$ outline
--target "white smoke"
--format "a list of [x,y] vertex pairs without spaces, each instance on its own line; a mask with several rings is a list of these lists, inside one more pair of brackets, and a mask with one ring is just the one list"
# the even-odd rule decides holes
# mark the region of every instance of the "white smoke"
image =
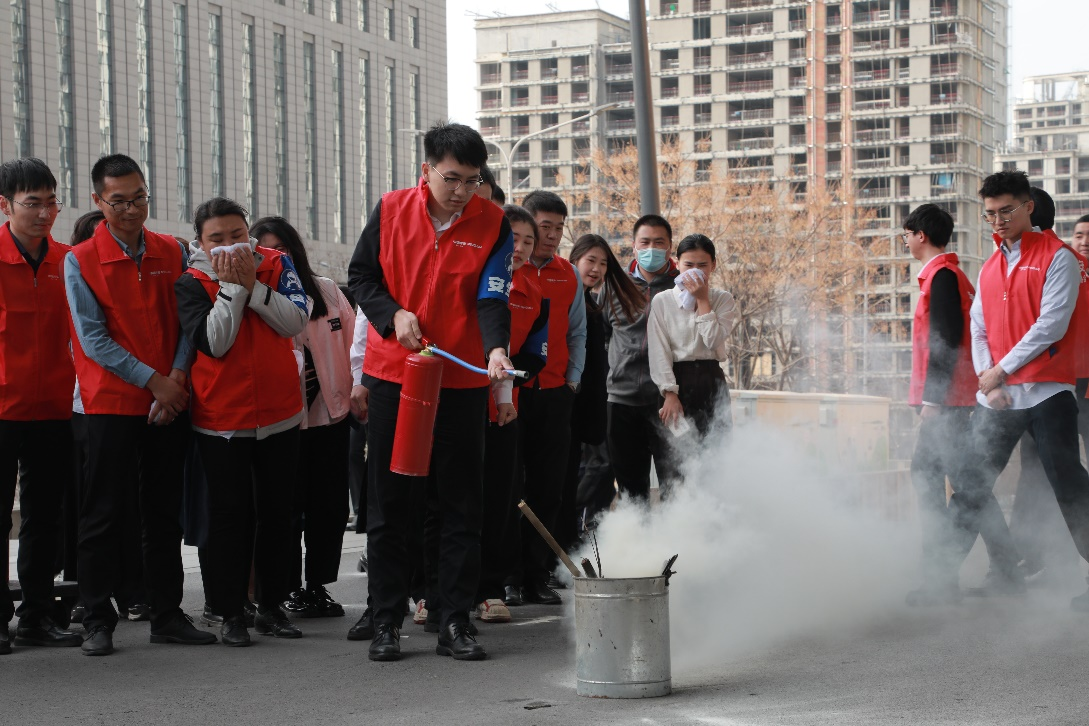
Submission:
[[[688,452],[683,485],[675,489],[666,501],[650,509],[627,501],[603,517],[597,535],[604,577],[641,577],[659,574],[668,556],[679,553],[670,587],[671,651],[675,671],[736,659],[753,650],[770,647],[797,636],[825,635],[834,630],[862,628],[902,607],[905,592],[917,584],[918,539],[915,523],[894,523],[853,503],[859,479],[817,478],[820,467],[800,452],[798,443],[781,432],[752,424],[734,429],[727,444]],[[588,546],[575,557],[595,558]]]

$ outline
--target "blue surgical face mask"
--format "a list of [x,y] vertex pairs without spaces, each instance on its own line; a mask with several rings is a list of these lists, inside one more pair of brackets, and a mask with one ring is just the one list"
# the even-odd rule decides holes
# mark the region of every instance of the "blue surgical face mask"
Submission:
[[659,248],[644,248],[636,251],[636,255],[637,261],[640,267],[649,272],[656,272],[662,268],[667,263],[668,255],[667,251]]

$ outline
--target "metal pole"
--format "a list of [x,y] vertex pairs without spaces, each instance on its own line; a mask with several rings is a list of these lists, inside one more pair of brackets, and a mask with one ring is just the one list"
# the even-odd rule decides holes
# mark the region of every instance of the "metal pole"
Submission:
[[659,214],[660,208],[656,134],[654,126],[649,52],[647,32],[646,12],[644,0],[629,0],[629,10],[631,31],[637,149],[639,166],[641,214]]

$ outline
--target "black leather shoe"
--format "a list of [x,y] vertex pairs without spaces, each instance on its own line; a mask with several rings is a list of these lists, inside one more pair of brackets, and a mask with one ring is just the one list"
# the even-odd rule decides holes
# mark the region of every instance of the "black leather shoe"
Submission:
[[369,649],[368,658],[373,661],[395,661],[401,658],[399,627],[391,624],[377,624],[375,628],[374,636]]
[[85,613],[85,606],[78,602],[71,610],[70,619],[70,623],[74,624],[78,623],[82,623]]
[[372,610],[368,607],[364,612],[360,619],[352,626],[348,632],[347,639],[353,641],[370,640],[374,638],[375,630]]
[[12,652],[9,629],[6,622],[0,629],[0,655],[6,655]]
[[468,623],[460,622],[455,622],[448,624],[439,636],[435,652],[440,655],[450,656],[457,660],[482,660],[487,656],[484,649],[469,632]]
[[[200,621],[203,625],[214,626],[222,626],[224,622],[223,616],[213,611],[206,602]],[[247,602],[244,606],[245,627],[254,627],[254,621],[256,614],[257,606],[251,602]]]
[[521,593],[522,602],[551,605],[559,605],[562,601],[559,595],[553,590],[543,583],[528,585],[523,585]]
[[340,617],[345,615],[343,607],[333,599],[324,586],[320,585],[292,592],[289,600],[285,601],[283,608],[290,616],[305,618]]
[[221,628],[220,635],[221,642],[225,645],[231,647],[243,647],[251,645],[251,641],[249,633],[246,626],[246,621],[244,616],[235,616],[225,620]]
[[258,611],[254,621],[254,626],[257,634],[272,636],[278,638],[293,639],[302,638],[302,631],[291,622],[281,608],[273,607],[264,612]]
[[503,603],[509,607],[521,606],[523,602],[520,592],[520,588],[514,586],[508,585],[504,587],[504,593]]
[[113,653],[112,631],[103,625],[93,626],[88,632],[87,636],[84,640],[81,647],[84,655],[93,656],[105,656]]
[[79,647],[83,641],[82,637],[74,632],[60,628],[51,618],[44,617],[35,625],[26,625],[20,624],[16,631],[15,644],[21,646],[70,647]]
[[217,639],[214,634],[199,630],[194,626],[192,618],[188,614],[180,613],[170,620],[167,624],[151,630],[150,642],[156,644],[163,644],[170,643],[186,645],[205,645],[217,643]]
[[290,593],[288,600],[284,601],[282,606],[284,611],[296,617],[311,617],[310,612],[315,608],[314,604],[310,600],[308,591],[304,589],[300,589]]

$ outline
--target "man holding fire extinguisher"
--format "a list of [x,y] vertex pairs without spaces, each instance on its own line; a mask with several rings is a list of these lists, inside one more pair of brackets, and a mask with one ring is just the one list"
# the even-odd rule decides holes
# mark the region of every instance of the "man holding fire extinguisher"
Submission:
[[444,360],[429,466],[427,498],[442,524],[438,563],[438,602],[427,605],[441,609],[441,627],[436,653],[462,660],[480,660],[487,654],[470,633],[469,612],[473,607],[479,575],[484,435],[490,381],[505,379],[512,365],[507,356],[510,328],[509,296],[513,245],[510,227],[499,208],[475,195],[488,152],[477,131],[461,124],[438,123],[424,137],[425,158],[418,187],[386,193],[374,209],[358,241],[349,268],[349,287],[370,323],[362,375],[353,393],[355,409],[369,417],[367,523],[368,577],[375,629],[369,659],[387,661],[400,659],[400,631],[409,590],[406,537],[410,532],[414,506],[409,477],[390,471],[406,359],[430,342],[475,366],[487,360],[486,377]]

